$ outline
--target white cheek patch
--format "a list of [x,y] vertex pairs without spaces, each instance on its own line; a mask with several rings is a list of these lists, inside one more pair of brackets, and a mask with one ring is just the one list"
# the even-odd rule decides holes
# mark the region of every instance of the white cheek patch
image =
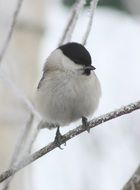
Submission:
[[67,70],[76,72],[74,71],[78,70],[82,70],[83,67],[80,65],[74,63],[71,59],[64,55],[62,51],[59,49],[57,49],[51,53],[47,60],[47,63],[45,65],[46,69],[48,67],[50,69],[57,68],[59,70],[65,70],[63,71]]
[[68,70],[69,70],[73,71],[78,70],[82,68],[82,66],[75,63],[69,58],[63,54],[62,65],[62,67]]

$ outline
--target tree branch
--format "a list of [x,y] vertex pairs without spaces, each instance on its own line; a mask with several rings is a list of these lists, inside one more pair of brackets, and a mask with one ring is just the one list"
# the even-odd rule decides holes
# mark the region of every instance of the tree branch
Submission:
[[[24,147],[26,138],[29,131],[32,125],[33,117],[34,117],[33,114],[38,116],[39,118],[40,116],[36,110],[34,110],[34,106],[33,106],[31,101],[25,96],[24,95],[16,86],[12,80],[4,72],[3,70],[1,73],[3,77],[8,83],[10,87],[14,90],[15,94],[19,96],[31,111],[31,115],[29,120],[26,125],[26,127],[22,130],[19,138],[14,151],[11,161],[9,165],[12,167],[18,163],[19,159],[21,153],[23,153],[23,149]],[[11,23],[4,43],[2,49],[0,53],[0,64],[1,64],[8,48],[12,35],[14,31],[15,26],[17,21],[17,18],[19,14],[23,1],[24,0],[17,0],[17,3],[13,14]],[[26,150],[24,152],[25,154],[28,150],[30,150],[34,139],[36,138],[37,134],[37,133],[35,130],[36,133],[33,133],[34,136],[31,141],[27,142],[29,143],[28,149]],[[7,190],[9,186],[10,182],[12,178],[9,178],[5,183],[3,187],[2,188],[3,190]]]
[[0,77],[4,80],[6,81],[9,86],[9,88],[10,88],[14,91],[15,95],[16,96],[21,99],[23,103],[27,106],[28,110],[35,116],[40,119],[42,118],[40,114],[35,108],[35,107],[29,98],[25,95],[21,89],[16,86],[16,85],[7,74],[4,70],[3,71],[1,67]]
[[71,39],[72,34],[76,25],[76,23],[78,19],[80,12],[84,5],[85,1],[86,0],[77,0],[73,7],[71,15],[69,20],[67,24],[61,39],[59,43],[59,46],[63,44],[65,42],[69,42]]
[[[12,17],[12,20],[9,31],[8,32],[6,39],[3,45],[2,51],[0,53],[0,64],[2,63],[4,56],[6,52],[12,36],[17,20],[18,15],[20,11],[21,5],[22,7],[23,0],[18,0],[17,3],[15,10]],[[1,73],[2,78],[9,84],[9,86],[14,90],[15,94],[19,96],[27,106],[31,112],[32,113],[36,116],[40,118],[42,117],[40,115],[34,107],[32,103],[24,94],[24,93],[21,92],[21,90],[19,90],[15,84],[8,76],[3,70]]]
[[122,190],[140,190],[140,164],[132,176],[129,180],[125,185]]
[[92,26],[93,21],[93,17],[95,13],[96,8],[98,1],[99,0],[92,0],[90,6],[90,13],[88,25],[85,33],[83,39],[82,44],[85,45],[86,45],[88,37],[90,33]]
[[[20,156],[20,154],[24,154],[21,152],[23,152],[27,137],[32,125],[33,119],[34,116],[31,114],[26,125],[21,131],[17,141],[16,144],[14,151],[12,155],[11,161],[10,162],[9,167],[12,167],[18,163]],[[2,190],[7,190],[12,179],[12,177],[11,177],[7,179],[4,184],[2,188]]]
[[14,13],[12,17],[12,20],[10,28],[8,32],[8,35],[7,36],[1,52],[0,53],[0,63],[1,63],[3,59],[9,44],[11,38],[15,27],[18,15],[22,4],[23,0],[18,0],[16,8]]
[[[7,170],[0,175],[0,182],[2,182],[9,177],[13,175],[18,171],[26,166],[30,164],[44,155],[57,148],[57,144],[54,142],[52,142],[46,146],[45,147],[26,157],[18,163],[18,165],[13,167],[8,170]],[[128,114],[136,110],[140,109],[140,101],[138,101],[122,107],[113,111],[100,116],[88,122],[88,125],[89,129],[90,129],[99,125],[110,120],[114,119],[123,115]],[[87,130],[81,125],[76,128],[72,130],[71,130],[64,135],[62,136],[60,144],[62,145],[63,144],[67,141],[82,133]]]

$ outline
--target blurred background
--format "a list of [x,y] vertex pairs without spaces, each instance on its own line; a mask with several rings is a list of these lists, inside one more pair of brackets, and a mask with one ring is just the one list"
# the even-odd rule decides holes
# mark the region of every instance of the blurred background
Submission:
[[[54,189],[61,190],[121,190],[124,185],[136,169],[140,162],[140,151],[139,147],[140,141],[140,112],[137,111],[133,113],[105,123],[91,130],[90,134],[84,133],[68,142],[63,151],[57,149],[48,154],[16,174],[9,188],[11,190],[30,190]],[[37,84],[41,76],[44,62],[49,54],[57,47],[69,18],[74,0],[24,0],[18,19],[18,21],[7,52],[3,60],[0,64],[0,172],[8,168],[14,148],[21,131],[24,128],[29,117],[29,110],[23,101],[21,96],[25,95],[33,102]],[[95,13],[92,29],[87,42],[86,47],[91,53],[93,65],[97,68],[96,72],[100,80],[102,88],[102,96],[99,107],[95,115],[96,116],[113,110],[129,103],[139,100],[140,96],[140,59],[139,55],[140,45],[140,1],[136,0],[99,0],[98,6]],[[13,14],[18,1],[16,0],[0,0],[0,53],[9,30]],[[81,42],[84,35],[89,17],[89,7],[90,1],[88,0],[80,14],[76,27],[72,36],[72,41]],[[44,146],[54,139],[55,132],[44,129],[39,134],[33,146],[34,151]],[[62,134],[75,127],[80,121],[75,124],[67,128],[62,129]],[[13,82],[17,86],[18,91],[12,87]],[[0,184],[0,189],[3,190],[3,184]]]

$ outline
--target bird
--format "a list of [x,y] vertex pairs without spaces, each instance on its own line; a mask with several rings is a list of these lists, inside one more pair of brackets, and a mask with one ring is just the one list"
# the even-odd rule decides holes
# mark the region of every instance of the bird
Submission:
[[60,127],[67,126],[71,123],[76,121],[82,119],[83,126],[85,126],[86,128],[87,118],[93,115],[96,110],[98,106],[101,95],[101,87],[100,82],[98,78],[95,73],[96,68],[92,65],[92,61],[91,56],[89,52],[82,44],[75,42],[70,42],[60,46],[53,51],[48,57],[44,65],[43,72],[42,76],[38,84],[36,92],[36,107],[38,111],[41,115],[44,121],[48,122],[46,123],[56,124],[57,130],[55,140],[59,146],[59,141],[61,136],[62,136],[59,130]]

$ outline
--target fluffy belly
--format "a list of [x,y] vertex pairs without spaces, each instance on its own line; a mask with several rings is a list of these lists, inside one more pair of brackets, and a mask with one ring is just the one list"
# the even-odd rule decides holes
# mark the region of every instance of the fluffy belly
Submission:
[[[95,85],[95,80],[91,80],[89,81],[84,81],[83,83],[77,84],[72,83],[72,85],[70,82],[65,84],[58,82],[58,84],[53,86],[49,86],[49,85],[43,90],[37,92],[37,108],[43,117],[47,122],[53,123],[57,123],[61,126],[64,126],[79,119],[83,116],[87,117],[94,113],[97,107],[99,101],[100,93],[100,87],[98,83],[97,84],[97,80]],[[62,86],[59,85],[61,84]]]

